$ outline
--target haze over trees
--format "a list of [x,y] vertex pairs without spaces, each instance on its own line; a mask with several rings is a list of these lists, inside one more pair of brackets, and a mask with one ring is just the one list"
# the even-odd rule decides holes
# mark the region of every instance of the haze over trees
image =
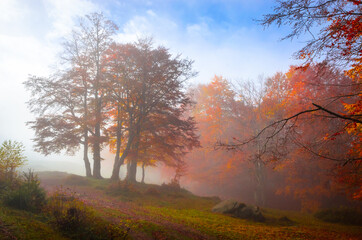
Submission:
[[[292,67],[287,74],[276,74],[274,79],[280,78],[274,83],[271,78],[267,81],[263,103],[265,123],[261,125],[262,129],[250,137],[243,135],[231,143],[225,140],[216,146],[226,149],[241,150],[245,153],[250,147],[244,145],[250,144],[254,146],[263,142],[261,156],[271,150],[271,159],[265,163],[273,162],[277,163],[284,162],[283,168],[287,168],[290,174],[284,192],[290,193],[294,188],[294,195],[303,201],[304,198],[312,205],[318,207],[317,196],[325,194],[331,196],[332,189],[340,192],[342,187],[355,200],[361,199],[361,123],[361,46],[361,1],[302,1],[279,1],[275,6],[273,13],[265,15],[260,23],[267,27],[273,24],[291,26],[292,30],[284,39],[293,39],[306,34],[310,34],[311,38],[304,47],[294,56],[305,61],[302,66]],[[331,185],[333,180],[339,187]],[[316,28],[320,28],[319,32],[315,33]],[[297,180],[299,175],[303,180]],[[256,104],[256,111],[260,111]],[[318,185],[324,181],[324,185]]]
[[[296,57],[305,61],[301,66],[291,66],[287,72],[279,72],[258,82],[231,82],[221,76],[215,76],[210,83],[186,88],[186,81],[197,75],[192,66],[194,61],[173,55],[163,46],[155,46],[150,39],[145,38],[133,43],[122,44],[113,40],[118,28],[101,14],[95,13],[84,17],[63,45],[64,52],[57,71],[49,77],[32,76],[23,84],[32,94],[28,105],[37,118],[27,124],[35,131],[35,150],[47,155],[64,151],[72,155],[82,147],[86,177],[101,178],[102,150],[107,148],[115,154],[111,179],[119,180],[121,166],[127,164],[127,181],[135,182],[137,169],[142,169],[142,182],[144,182],[146,167],[169,166],[177,171],[172,181],[179,184],[181,176],[188,175],[184,183],[202,194],[216,194],[237,198],[263,206],[283,207],[285,202],[298,209],[313,210],[342,201],[350,203],[361,200],[361,138],[362,114],[361,91],[361,2],[352,0],[310,1],[293,0],[277,2],[273,13],[264,16],[260,23],[267,27],[273,24],[291,26],[292,30],[284,39],[293,39],[305,34],[311,34],[312,38],[303,49],[296,53]],[[87,155],[92,152],[93,168]]]
[[[35,149],[43,154],[58,153],[64,149],[68,153],[73,153],[83,145],[86,176],[101,178],[100,172],[101,166],[101,151],[108,143],[115,151],[116,155],[111,179],[119,179],[119,171],[127,156],[127,180],[136,181],[137,164],[152,165],[152,160],[176,167],[182,162],[182,156],[193,148],[199,146],[198,138],[195,134],[195,123],[192,117],[184,116],[184,112],[190,107],[191,102],[182,88],[186,80],[196,74],[192,69],[192,61],[183,59],[179,56],[173,57],[165,47],[153,47],[151,39],[142,39],[133,44],[117,44],[111,38],[117,29],[116,25],[110,21],[105,19],[102,14],[94,13],[81,20],[80,24],[73,32],[70,39],[64,43],[63,64],[56,73],[49,77],[31,77],[23,84],[32,92],[32,97],[28,103],[31,110],[38,116],[35,120],[28,123],[36,132]],[[89,146],[93,153],[93,172],[92,174],[88,153]]]

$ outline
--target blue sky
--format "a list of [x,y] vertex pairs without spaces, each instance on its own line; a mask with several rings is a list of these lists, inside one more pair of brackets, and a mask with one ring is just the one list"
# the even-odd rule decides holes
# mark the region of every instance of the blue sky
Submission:
[[[83,166],[80,156],[70,157],[63,155],[53,155],[46,158],[32,151],[32,142],[33,132],[25,126],[25,122],[35,118],[28,111],[25,103],[29,97],[22,84],[29,75],[48,76],[56,67],[58,53],[61,51],[61,38],[67,36],[79,17],[92,12],[102,12],[120,27],[115,40],[122,42],[133,42],[139,37],[152,36],[156,45],[161,44],[167,47],[174,54],[179,54],[195,61],[194,69],[199,72],[198,76],[190,80],[190,84],[208,83],[215,74],[224,76],[232,81],[255,80],[261,75],[267,77],[278,71],[286,71],[291,64],[298,63],[291,57],[303,44],[301,40],[292,41],[279,41],[288,32],[288,28],[279,29],[274,26],[265,30],[252,19],[260,19],[262,15],[271,11],[274,1],[268,0],[211,1],[197,0],[184,1],[160,0],[156,1],[146,0],[124,1],[108,0],[0,0],[0,7],[0,122],[0,142],[7,139],[24,142],[29,161],[34,167],[65,170],[71,165],[73,173],[83,173]],[[105,155],[104,176],[108,176],[113,157]]]

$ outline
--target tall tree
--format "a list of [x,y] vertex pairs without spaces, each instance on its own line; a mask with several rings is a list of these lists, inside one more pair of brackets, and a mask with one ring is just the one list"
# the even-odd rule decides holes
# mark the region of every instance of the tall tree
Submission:
[[[296,121],[301,115],[312,114],[312,117],[319,117],[329,119],[337,119],[345,125],[342,132],[354,135],[356,140],[350,144],[358,147],[351,151],[340,166],[343,168],[352,168],[356,169],[350,174],[356,176],[356,171],[360,173],[361,155],[361,150],[358,148],[361,137],[361,105],[361,65],[362,53],[361,48],[362,44],[362,24],[361,20],[362,14],[362,2],[353,0],[310,0],[306,1],[302,0],[282,0],[277,2],[273,13],[265,15],[263,20],[261,20],[262,25],[269,26],[272,24],[291,26],[292,30],[284,39],[292,39],[306,33],[310,34],[311,38],[304,47],[300,51],[296,53],[297,58],[306,60],[300,68],[307,71],[310,65],[312,68],[319,67],[318,75],[324,75],[323,70],[332,64],[336,65],[345,70],[345,74],[350,77],[349,82],[337,83],[339,79],[334,79],[332,75],[328,75],[329,79],[322,83],[323,87],[328,88],[335,86],[340,87],[340,90],[333,93],[329,90],[327,101],[319,101],[316,95],[310,95],[310,97],[302,100],[308,101],[309,106],[292,115],[286,117],[271,124],[257,135],[258,138],[270,128],[279,129],[266,136],[268,140],[280,133],[285,126],[292,121]],[[340,107],[333,110],[330,105],[343,102],[344,109],[337,111]],[[341,134],[338,129],[331,129],[330,135],[334,136],[329,140],[334,140],[336,136]],[[317,59],[325,62],[322,64],[311,66],[312,62]],[[315,154],[323,158],[335,159],[338,157],[330,157],[319,154]],[[357,198],[361,196],[362,187],[355,194]],[[349,88],[348,92],[344,91]]]
[[103,67],[101,63],[105,53],[112,41],[111,37],[117,29],[117,26],[112,22],[106,19],[102,14],[97,13],[93,13],[81,19],[78,26],[74,30],[71,35],[64,43],[64,51],[62,55],[62,64],[57,73],[48,78],[31,77],[25,82],[25,86],[32,92],[32,96],[29,102],[29,107],[38,117],[35,121],[29,122],[31,126],[36,132],[36,150],[46,154],[54,152],[59,152],[64,149],[71,153],[78,149],[80,143],[84,145],[84,159],[87,176],[91,176],[91,172],[90,163],[88,157],[88,145],[92,143],[93,157],[94,162],[93,171],[93,176],[97,178],[101,177],[100,173],[101,161],[100,153],[101,149],[101,144],[103,140],[101,130],[103,123],[103,119],[102,115],[105,104],[103,100],[104,91],[102,91],[104,77],[102,71]]
[[31,91],[31,98],[28,105],[32,112],[39,116],[33,121],[28,122],[31,128],[35,130],[35,138],[33,139],[35,143],[35,150],[46,155],[53,153],[60,153],[63,149],[69,154],[74,154],[82,143],[84,147],[84,158],[86,173],[87,176],[91,176],[90,164],[88,158],[88,128],[86,111],[87,101],[79,94],[82,88],[73,82],[74,79],[79,79],[71,72],[54,74],[52,77],[44,78],[32,76],[24,83],[27,89]]
[[[112,179],[119,179],[119,168],[123,163],[128,154],[132,151],[132,155],[128,158],[128,166],[127,179],[135,182],[139,151],[142,147],[143,141],[142,136],[146,136],[147,126],[151,121],[151,116],[156,115],[166,116],[171,109],[183,109],[183,106],[190,104],[188,99],[183,91],[183,85],[185,81],[194,75],[192,68],[192,62],[186,59],[182,59],[178,56],[172,57],[168,50],[163,47],[154,48],[152,42],[148,39],[143,39],[132,45],[126,47],[122,45],[113,45],[108,54],[107,63],[109,67],[110,84],[116,84],[121,83],[121,88],[122,94],[118,94],[117,100],[122,104],[119,105],[125,113],[126,117],[126,121],[125,126],[127,126],[125,135],[127,139],[124,143],[124,150],[118,160],[116,159],[113,170]],[[154,125],[153,133],[157,133],[161,129],[160,125]],[[180,113],[177,120],[181,121],[181,117]]]
[[94,128],[94,133],[92,138],[93,158],[93,177],[97,178],[101,178],[101,157],[100,153],[101,151],[102,137],[101,130],[103,122],[103,109],[105,105],[104,96],[105,91],[101,91],[104,86],[104,76],[103,71],[102,58],[105,58],[106,52],[112,42],[112,37],[118,28],[112,21],[108,20],[101,14],[97,13],[94,13],[90,15],[86,15],[86,18],[81,21],[80,24],[79,34],[82,40],[82,44],[85,49],[85,55],[88,59],[88,66],[90,89],[92,96],[91,102],[92,110],[92,124]]

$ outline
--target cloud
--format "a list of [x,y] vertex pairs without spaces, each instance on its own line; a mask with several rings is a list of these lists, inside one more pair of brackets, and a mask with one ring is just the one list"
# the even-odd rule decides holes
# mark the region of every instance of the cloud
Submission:
[[34,118],[27,109],[25,102],[29,100],[29,94],[24,88],[23,83],[28,77],[28,75],[46,76],[51,73],[51,65],[57,61],[57,54],[60,48],[59,42],[59,38],[69,33],[79,15],[83,15],[92,11],[99,9],[96,5],[88,1],[82,0],[64,0],[60,1],[52,0],[35,0],[30,3],[30,1],[2,0],[0,2],[0,76],[0,108],[1,112],[0,119],[0,145],[6,138],[23,142],[26,148],[26,154],[31,163],[35,158],[38,161],[43,161],[45,165],[50,161],[55,161],[58,159],[73,161],[79,161],[79,159],[57,155],[45,157],[32,151],[32,140],[34,133],[24,124]]
[[0,22],[3,23],[9,23],[14,20],[20,18],[25,14],[26,10],[27,9],[23,8],[19,2],[15,0],[1,0],[0,3]]
[[[197,22],[190,24],[184,24],[159,13],[154,10],[149,10],[144,13],[134,16],[126,22],[117,38],[123,42],[130,42],[135,41],[138,37],[150,35],[154,38],[156,44],[162,44],[169,48],[171,52],[175,54],[179,53],[195,61],[194,68],[199,72],[199,76],[193,80],[196,83],[203,83],[208,82],[215,74],[222,75],[232,80],[241,79],[257,79],[259,75],[263,74],[267,76],[271,75],[278,71],[282,71],[287,70],[291,61],[290,57],[294,49],[291,45],[279,42],[274,39],[271,41],[270,37],[263,37],[259,26],[235,26],[231,28],[223,27],[214,24],[213,20],[205,17],[200,17]],[[283,44],[283,50],[281,50]]]
[[[7,138],[25,142],[29,159],[37,159],[46,165],[48,161],[64,160],[81,162],[81,156],[69,157],[62,155],[55,155],[44,157],[32,151],[32,142],[33,132],[25,126],[25,122],[33,119],[25,104],[29,97],[22,84],[30,74],[46,76],[51,72],[51,65],[57,61],[57,54],[61,48],[59,40],[70,32],[79,17],[94,11],[103,11],[110,19],[119,19],[122,24],[120,32],[115,38],[122,42],[134,42],[138,37],[153,36],[156,44],[164,45],[175,55],[180,53],[184,57],[195,60],[194,67],[199,73],[198,77],[192,80],[192,83],[205,83],[210,81],[214,74],[218,74],[230,79],[255,79],[261,74],[269,75],[280,70],[286,70],[291,62],[290,57],[295,50],[290,43],[276,41],[281,35],[271,32],[264,32],[260,33],[261,29],[253,25],[235,25],[221,24],[206,13],[198,15],[198,10],[203,8],[203,4],[209,2],[190,1],[182,4],[176,2],[180,8],[169,9],[173,3],[163,1],[143,3],[147,1],[124,1],[106,0],[102,1],[72,0],[0,0],[0,112],[0,143]],[[113,158],[105,154],[110,163]],[[190,13],[192,7],[199,7]],[[230,12],[236,11],[228,6]],[[243,0],[244,5],[250,1]]]
[[101,8],[99,6],[92,2],[84,0],[45,0],[44,3],[45,9],[48,15],[48,16],[52,23],[52,29],[47,35],[48,40],[54,40],[68,35],[71,31],[76,22],[78,16],[83,16],[92,12],[100,11]]

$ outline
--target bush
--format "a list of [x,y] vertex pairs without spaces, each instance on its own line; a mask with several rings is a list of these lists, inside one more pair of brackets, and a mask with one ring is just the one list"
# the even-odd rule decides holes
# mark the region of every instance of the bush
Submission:
[[20,143],[15,141],[14,142],[10,141],[4,141],[0,147],[0,191],[8,191],[11,189],[18,187],[18,182],[17,168],[23,165],[27,158],[23,155],[24,150],[24,146]]
[[66,236],[73,239],[101,240],[106,239],[125,239],[127,232],[122,228],[106,221],[101,218],[96,216],[94,212],[75,196],[75,193],[60,188],[50,198],[46,211],[51,217],[54,225]]
[[46,194],[44,189],[40,187],[40,183],[36,175],[29,169],[28,173],[23,172],[23,178],[18,187],[14,189],[9,191],[9,193],[5,195],[4,199],[4,203],[9,206],[19,209],[36,212],[40,212],[43,207],[46,203]]
[[326,222],[338,223],[354,225],[358,225],[361,226],[362,224],[362,214],[359,210],[351,208],[342,207],[340,208],[336,208],[320,210],[321,211],[316,212],[314,216],[319,219]]

